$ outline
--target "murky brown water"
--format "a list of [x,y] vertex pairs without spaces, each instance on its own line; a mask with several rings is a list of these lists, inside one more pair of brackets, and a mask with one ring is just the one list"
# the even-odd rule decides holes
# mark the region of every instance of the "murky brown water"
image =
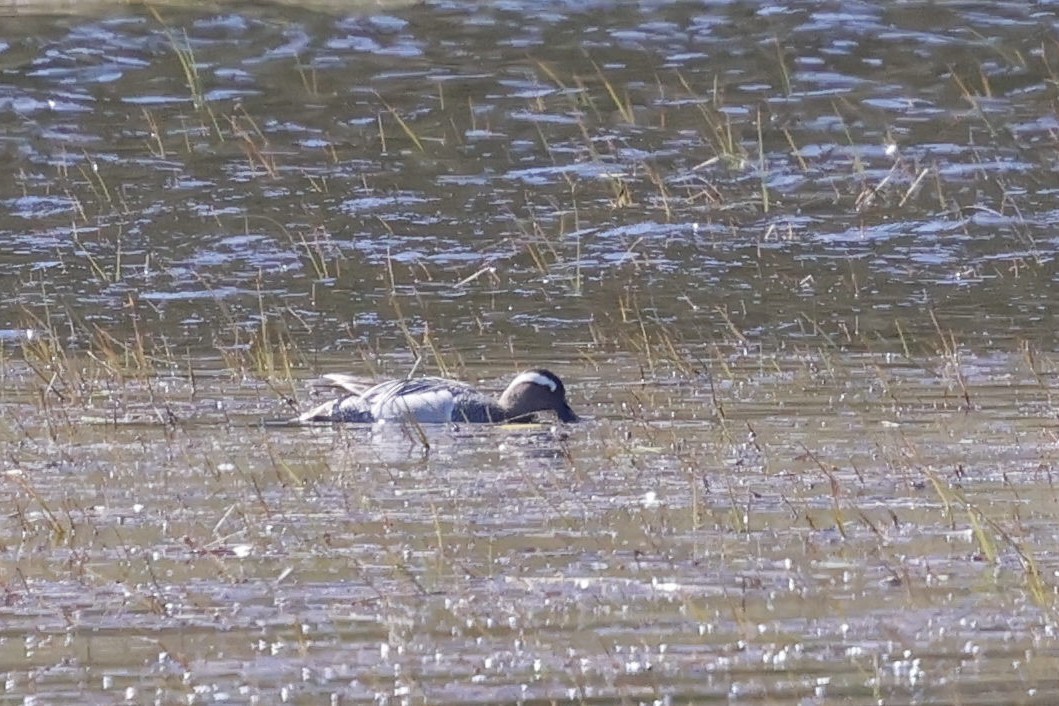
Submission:
[[[0,11],[0,489],[0,699],[35,703],[513,702],[1054,704],[1057,682],[1056,306],[1056,18],[1042,4],[866,4],[470,3],[337,7],[325,3],[149,9],[95,4],[77,15],[50,6]],[[426,441],[399,431],[261,426],[312,404],[314,374],[404,375],[419,355],[423,372],[451,374],[498,390],[515,369],[544,364],[564,376],[584,425],[428,430]]]

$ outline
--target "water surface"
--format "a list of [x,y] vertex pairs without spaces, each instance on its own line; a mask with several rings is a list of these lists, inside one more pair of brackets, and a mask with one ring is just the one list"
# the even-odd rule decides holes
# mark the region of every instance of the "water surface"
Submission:
[[[46,702],[495,702],[1052,703],[1055,689],[1055,294],[1056,32],[1054,14],[1035,4],[443,3],[374,5],[43,6],[0,9],[0,375],[0,438],[8,512],[0,523],[2,697]],[[414,430],[267,426],[323,398],[309,382],[319,372],[349,371],[369,377],[440,371],[498,391],[515,371],[540,364],[563,375],[584,425]]]

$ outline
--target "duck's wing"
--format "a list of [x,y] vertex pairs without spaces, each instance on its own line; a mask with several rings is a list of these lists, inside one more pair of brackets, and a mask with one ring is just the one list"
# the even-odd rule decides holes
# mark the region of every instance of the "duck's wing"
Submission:
[[465,396],[474,394],[474,389],[464,383],[435,377],[418,378],[397,380],[382,383],[366,391],[361,399],[376,420],[406,420],[411,419],[421,423],[444,423],[453,421],[453,410],[458,400]]
[[343,398],[328,401],[298,416],[294,421],[301,423],[326,422],[370,423],[374,421],[369,411],[364,408],[358,396],[351,395]]
[[[454,411],[458,405],[465,406],[466,402],[481,397],[471,386],[456,381],[434,377],[426,377],[386,381],[369,387],[356,377],[340,374],[329,374],[322,377],[330,384],[351,393],[341,398],[326,402],[297,417],[298,422],[335,422],[370,423],[385,420],[413,420],[420,423],[445,423],[457,420]],[[486,421],[475,418],[470,421]]]
[[438,390],[447,390],[454,394],[462,394],[474,391],[471,386],[461,382],[439,377],[418,377],[414,378],[392,380],[380,383],[370,388],[363,393],[365,399],[373,399],[396,396],[415,395]]
[[373,387],[373,383],[367,379],[348,374],[336,373],[328,373],[322,375],[316,380],[314,384],[319,387],[335,387],[353,395],[363,396],[365,392]]
[[349,394],[342,397],[325,402],[298,416],[295,421],[302,423],[321,422],[370,423],[376,420],[372,417],[370,404],[366,401],[368,394],[387,384],[373,386],[370,382],[352,375],[337,373],[329,373],[320,376],[314,383],[317,387],[337,388]]

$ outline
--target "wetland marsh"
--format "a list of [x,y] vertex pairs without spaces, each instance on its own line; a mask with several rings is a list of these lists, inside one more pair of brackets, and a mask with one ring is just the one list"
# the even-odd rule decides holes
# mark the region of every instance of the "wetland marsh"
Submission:
[[[0,701],[7,703],[482,703],[1053,704],[1059,691],[1056,294],[1059,35],[1054,14],[1035,4],[430,3],[360,7],[328,3],[155,5],[0,5],[0,498]],[[453,376],[498,392],[515,371],[540,365],[561,374],[582,424],[387,428],[276,425],[325,398],[313,379],[331,371],[380,378],[418,372]]]

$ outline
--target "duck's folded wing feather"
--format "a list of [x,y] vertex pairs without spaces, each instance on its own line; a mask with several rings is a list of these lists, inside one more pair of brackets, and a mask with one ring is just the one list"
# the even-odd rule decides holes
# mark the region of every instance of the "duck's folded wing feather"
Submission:
[[334,422],[371,422],[383,420],[404,420],[411,419],[423,423],[442,423],[454,420],[453,410],[461,400],[466,401],[480,397],[469,385],[443,378],[429,377],[386,381],[369,387],[359,379],[344,374],[327,374],[321,378],[329,384],[349,392],[347,396],[324,403],[298,417],[299,422],[327,421]]
[[453,395],[462,394],[472,390],[470,386],[463,383],[436,377],[423,377],[421,378],[403,379],[387,381],[376,385],[363,392],[363,398],[367,401],[374,402],[382,399],[403,396],[414,395],[441,390],[446,390]]
[[323,403],[297,417],[295,421],[302,423],[318,422],[369,423],[375,421],[370,409],[366,407],[362,399],[355,395],[351,395]]
[[347,374],[337,373],[328,373],[320,376],[315,383],[317,387],[333,387],[346,391],[347,393],[360,396],[373,387],[372,383],[366,379]]
[[453,408],[459,396],[467,394],[473,390],[468,385],[441,378],[414,378],[383,383],[372,388],[364,393],[363,400],[376,419],[389,419],[394,420],[410,418],[423,423],[440,423],[452,421],[453,415]]

